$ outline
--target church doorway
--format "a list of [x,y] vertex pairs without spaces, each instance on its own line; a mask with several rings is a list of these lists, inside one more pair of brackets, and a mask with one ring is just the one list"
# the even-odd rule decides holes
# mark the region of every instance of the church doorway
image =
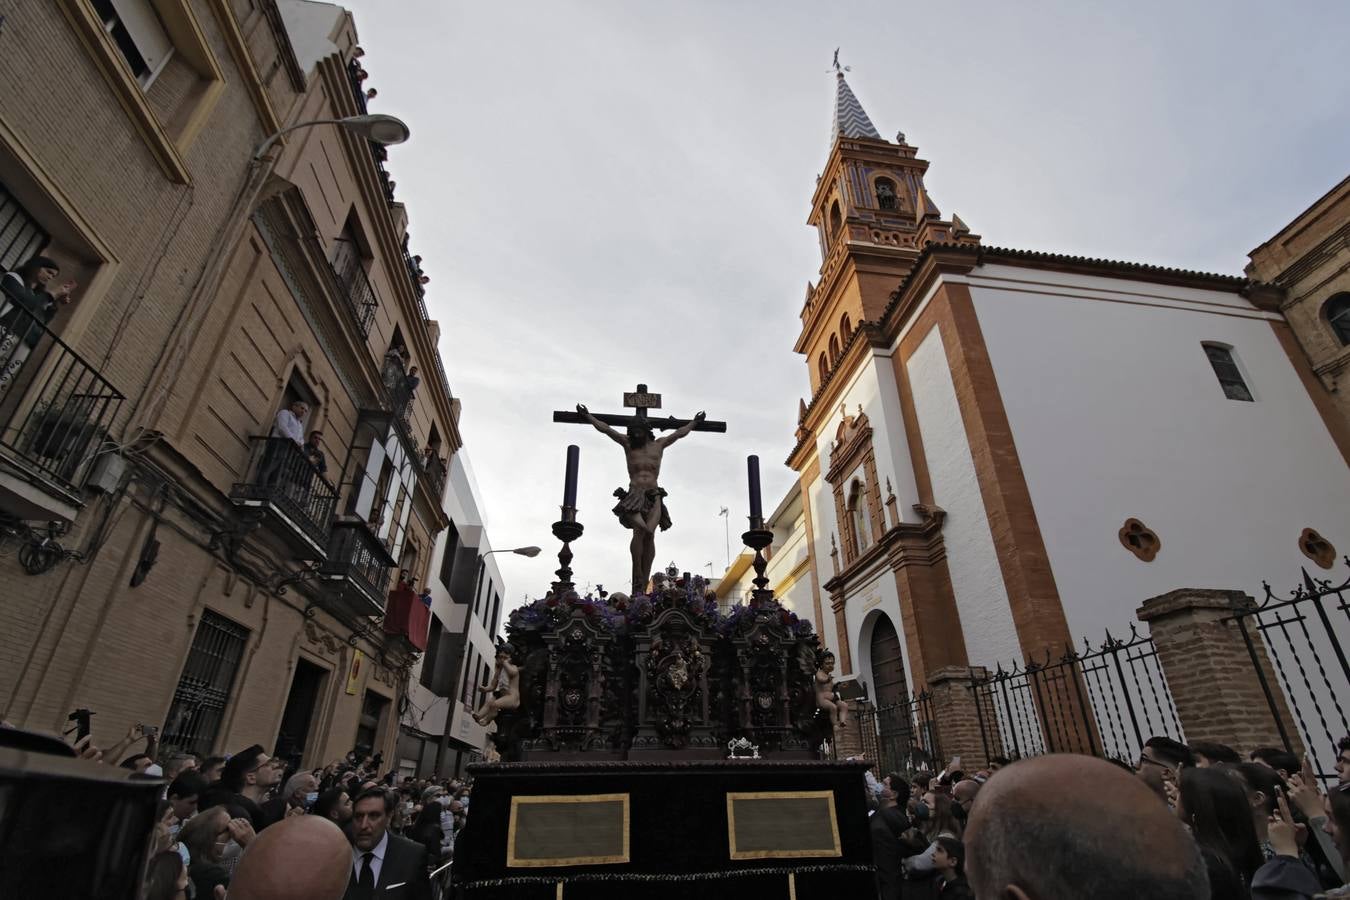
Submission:
[[875,708],[873,712],[877,737],[876,761],[881,765],[883,773],[929,765],[932,761],[919,745],[915,716],[916,710],[909,693],[899,635],[891,619],[883,613],[879,613],[874,621],[870,641],[870,659]]
[[895,626],[887,615],[882,613],[877,616],[872,629],[870,648],[871,671],[874,702],[878,708],[908,701],[908,690],[901,651],[900,640]]

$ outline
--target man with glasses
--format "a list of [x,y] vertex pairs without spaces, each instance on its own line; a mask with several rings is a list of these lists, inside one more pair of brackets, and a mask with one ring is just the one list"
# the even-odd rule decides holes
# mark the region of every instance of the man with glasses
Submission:
[[1186,745],[1165,736],[1154,736],[1147,739],[1135,766],[1136,774],[1165,802],[1167,798],[1165,782],[1168,777],[1165,773],[1170,771],[1174,775],[1178,768],[1194,765],[1194,761],[1190,750]]
[[231,756],[223,767],[220,780],[211,786],[200,805],[203,809],[220,803],[228,807],[232,817],[248,818],[255,831],[263,830],[267,822],[260,805],[280,780],[286,764],[280,760],[273,760],[260,745],[255,744]]

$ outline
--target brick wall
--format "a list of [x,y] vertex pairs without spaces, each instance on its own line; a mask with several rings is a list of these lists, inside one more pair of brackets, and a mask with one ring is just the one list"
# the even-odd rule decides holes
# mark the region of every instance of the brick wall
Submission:
[[[1279,746],[1283,743],[1247,646],[1237,623],[1231,617],[1236,610],[1255,607],[1251,597],[1239,591],[1182,589],[1148,599],[1136,612],[1139,619],[1148,624],[1187,741],[1203,740],[1220,742],[1243,752],[1259,746]],[[1253,633],[1253,644],[1295,753],[1302,754],[1302,746],[1260,637]]]

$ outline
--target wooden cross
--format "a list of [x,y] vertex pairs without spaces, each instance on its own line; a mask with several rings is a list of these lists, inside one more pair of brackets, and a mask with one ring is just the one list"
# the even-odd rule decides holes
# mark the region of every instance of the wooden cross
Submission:
[[[654,430],[672,430],[688,424],[691,420],[672,417],[652,418],[648,416],[648,410],[661,409],[661,394],[649,392],[646,384],[638,384],[635,392],[625,392],[623,396],[623,406],[636,410],[636,415],[593,413],[594,417],[608,425],[623,428],[633,425],[643,426]],[[573,411],[554,411],[553,422],[581,424],[589,424],[588,420],[580,413]],[[693,431],[726,433],[726,422],[706,420],[695,425]]]

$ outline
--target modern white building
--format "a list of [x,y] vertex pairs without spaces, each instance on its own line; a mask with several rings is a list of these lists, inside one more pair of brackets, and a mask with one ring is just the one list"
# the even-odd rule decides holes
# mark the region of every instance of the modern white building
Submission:
[[1279,309],[1279,290],[1239,277],[985,246],[955,214],[943,219],[922,181],[928,164],[902,139],[883,141],[840,73],[830,159],[818,183],[808,221],[820,231],[823,260],[818,281],[808,288],[796,350],[809,360],[811,398],[804,400],[790,466],[798,472],[813,611],[827,645],[838,648],[841,675],[857,675],[878,703],[897,700],[941,667],[1006,664],[1128,629],[1142,600],[1179,588],[1231,589],[1260,596],[1262,581],[1294,586],[1303,566],[1317,573],[1327,556],[1306,539],[1310,531],[1342,552],[1350,548],[1350,440]]
[[401,775],[456,775],[488,746],[486,730],[473,721],[472,713],[480,696],[476,690],[490,678],[506,593],[484,524],[480,495],[466,451],[462,449],[452,458],[442,505],[451,523],[439,536],[434,549],[429,588],[432,600],[426,651],[412,673],[407,705],[400,718],[399,767]]
[[[765,527],[774,532],[773,542],[765,551],[767,562],[764,576],[769,580],[768,587],[785,608],[807,618],[813,615],[809,551],[799,483],[794,483],[777,507],[765,520]],[[718,596],[719,605],[724,612],[736,603],[747,603],[754,588],[753,552],[743,549],[713,586]],[[818,630],[819,623],[812,621]]]

